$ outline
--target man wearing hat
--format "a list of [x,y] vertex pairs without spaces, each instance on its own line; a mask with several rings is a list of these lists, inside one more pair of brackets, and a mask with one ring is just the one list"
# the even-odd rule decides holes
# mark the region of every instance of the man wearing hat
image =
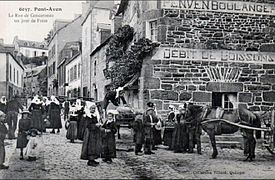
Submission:
[[156,120],[154,105],[152,102],[148,102],[147,105],[148,107],[145,113],[144,118],[144,134],[145,138],[144,149],[144,154],[153,154],[155,153],[151,151],[155,148],[154,135],[154,133],[156,122],[155,118]]
[[29,117],[30,113],[27,109],[24,109],[22,113],[22,119],[19,120],[19,128],[18,132],[17,143],[16,148],[19,148],[20,150],[20,160],[23,160],[23,149],[27,146],[28,142],[27,135],[28,130],[31,128],[31,121]]
[[8,169],[9,167],[4,165],[5,159],[5,151],[4,140],[8,131],[4,123],[5,119],[5,115],[1,110],[0,113],[0,169]]

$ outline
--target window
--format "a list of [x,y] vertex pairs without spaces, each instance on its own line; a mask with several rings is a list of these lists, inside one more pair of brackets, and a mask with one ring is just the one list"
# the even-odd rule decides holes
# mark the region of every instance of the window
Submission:
[[74,80],[77,79],[77,65],[74,65]]
[[10,81],[12,81],[12,67],[10,63]]
[[51,50],[52,55],[51,53],[52,57],[55,56],[55,45],[53,45],[51,49]]
[[42,52],[42,56],[45,56],[45,52]]
[[13,80],[14,84],[16,81],[16,77],[15,79],[16,76],[15,67],[13,71],[14,76]]
[[67,70],[67,82],[70,82],[70,77],[69,70]]
[[98,101],[98,92],[97,88],[95,84],[93,84],[94,92],[94,100],[97,101]]
[[94,63],[94,76],[96,76],[96,60]]
[[81,67],[79,62],[78,67],[78,78],[80,78],[81,72]]
[[55,67],[56,65],[54,61],[53,64],[52,74],[55,74]]
[[17,71],[17,77],[16,82],[18,85],[19,73],[17,69]]
[[25,51],[25,56],[28,57],[30,56],[30,52],[27,48]]
[[158,30],[157,27],[157,21],[152,21],[150,22],[149,23],[150,35],[150,39],[153,41],[157,41]]
[[34,51],[34,57],[38,56],[37,55],[37,51]]
[[232,110],[237,108],[237,93],[228,92],[224,93],[217,92],[213,92],[212,95],[212,106],[215,107],[221,107],[225,110],[228,111],[232,111]]

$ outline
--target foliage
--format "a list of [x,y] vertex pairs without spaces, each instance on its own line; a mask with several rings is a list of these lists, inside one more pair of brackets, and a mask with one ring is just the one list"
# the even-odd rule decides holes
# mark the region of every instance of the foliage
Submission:
[[24,65],[31,64],[33,64],[37,66],[42,66],[40,65],[46,64],[47,60],[47,56],[30,57],[23,56],[22,55],[21,59]]
[[38,79],[40,90],[41,95],[46,96],[47,96],[47,77],[46,68],[42,70],[38,75]]
[[[151,53],[153,49],[158,45],[145,38],[140,39],[128,48],[130,43],[133,38],[133,28],[127,25],[118,30],[118,32],[114,34],[113,38],[111,39],[108,47],[106,51],[107,61],[107,68],[105,71],[105,77],[111,79],[111,83],[113,88],[117,88],[117,87],[125,85],[131,78],[141,70],[142,66],[143,60],[147,55]],[[110,62],[115,62],[110,68],[109,65]]]

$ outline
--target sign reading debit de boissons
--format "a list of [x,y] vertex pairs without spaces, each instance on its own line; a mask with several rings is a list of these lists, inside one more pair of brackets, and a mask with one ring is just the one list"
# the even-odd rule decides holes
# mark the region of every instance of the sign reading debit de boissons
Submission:
[[154,60],[164,59],[171,60],[181,60],[208,61],[229,62],[251,63],[268,64],[275,64],[275,53],[269,52],[262,52],[244,51],[240,51],[218,50],[209,50],[199,49],[179,48],[159,48],[155,55],[151,58]]

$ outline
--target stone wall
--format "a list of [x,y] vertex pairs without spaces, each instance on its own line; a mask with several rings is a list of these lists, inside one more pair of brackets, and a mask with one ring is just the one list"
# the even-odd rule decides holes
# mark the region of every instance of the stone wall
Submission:
[[[247,63],[225,62],[196,61],[182,60],[173,60],[161,59],[163,60],[146,59],[143,66],[143,74],[142,78],[144,83],[143,88],[143,98],[145,102],[152,101],[156,103],[158,109],[163,111],[167,110],[169,105],[173,104],[177,106],[181,103],[186,102],[190,100],[199,103],[204,103],[211,104],[212,100],[212,92],[235,92],[239,95],[237,97],[239,106],[245,106],[251,110],[256,111],[265,111],[274,106],[275,102],[275,65],[267,64],[253,64]],[[206,69],[211,67],[213,68],[218,67],[230,67],[238,69],[240,72],[235,82],[215,82],[211,81]]]
[[164,46],[185,47],[195,48],[214,49],[243,50],[266,50],[266,44],[264,47],[263,44],[274,43],[275,36],[275,16],[251,14],[238,14],[219,12],[212,12],[188,10],[162,9],[162,16],[158,20],[159,40]]

